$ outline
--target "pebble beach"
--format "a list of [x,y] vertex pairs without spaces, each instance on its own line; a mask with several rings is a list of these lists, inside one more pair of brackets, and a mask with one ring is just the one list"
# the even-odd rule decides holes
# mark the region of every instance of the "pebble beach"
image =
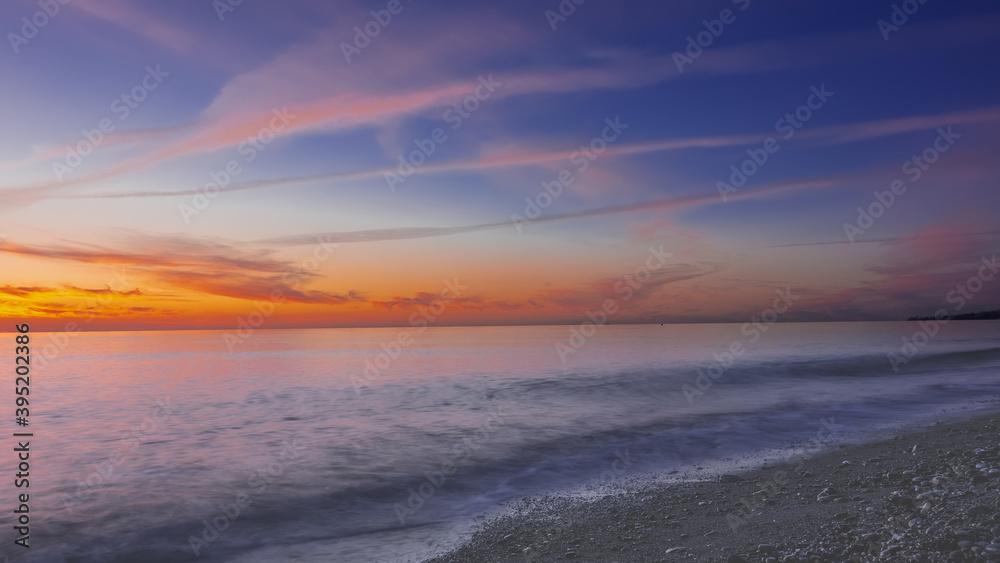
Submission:
[[640,486],[591,500],[542,498],[521,501],[513,510],[484,524],[466,544],[430,563],[558,561],[644,562],[697,561],[728,563],[759,562],[871,562],[1000,561],[1000,449],[997,442],[1000,414],[996,411],[899,430],[866,443],[837,445],[813,457],[788,464],[764,465],[743,473],[727,473],[664,485]]

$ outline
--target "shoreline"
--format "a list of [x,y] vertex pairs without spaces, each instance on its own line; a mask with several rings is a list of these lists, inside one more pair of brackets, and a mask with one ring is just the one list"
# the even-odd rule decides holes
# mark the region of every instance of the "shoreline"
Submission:
[[900,428],[874,431],[864,441],[836,444],[811,456],[764,462],[748,470],[692,480],[626,479],[612,485],[625,491],[588,499],[552,495],[519,500],[478,528],[467,542],[446,554],[429,559],[427,563],[563,561],[655,562],[660,561],[778,562],[791,561],[1000,561],[1000,408],[993,407],[943,416],[929,427],[926,421]]

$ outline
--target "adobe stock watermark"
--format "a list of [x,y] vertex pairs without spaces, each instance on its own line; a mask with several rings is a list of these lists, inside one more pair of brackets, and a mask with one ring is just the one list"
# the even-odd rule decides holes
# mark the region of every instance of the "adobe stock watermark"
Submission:
[[237,7],[243,4],[243,0],[213,0],[212,5],[220,22],[224,21],[228,14],[236,11]]
[[[716,182],[716,186],[724,202],[728,200],[729,195],[737,192],[769,161],[770,155],[778,152],[781,147],[780,143],[775,137],[769,137],[757,148],[749,148],[746,152],[749,157],[737,166],[735,164],[730,167],[731,173],[728,183],[721,181]],[[774,128],[777,133],[781,133],[784,140],[789,140],[813,117],[815,112],[822,109],[835,92],[827,91],[824,83],[819,87],[811,86],[809,95],[805,103],[801,105],[793,112],[788,113],[776,122]]]
[[[81,132],[83,139],[74,145],[67,145],[65,158],[52,162],[51,167],[54,174],[58,180],[62,181],[82,164],[85,158],[100,146],[104,142],[105,138],[116,130],[117,125],[111,117],[104,117],[98,121],[97,126],[93,129],[85,129]],[[111,112],[116,116],[119,122],[124,121],[146,100],[150,93],[158,88],[170,74],[161,69],[158,63],[155,67],[149,64],[145,69],[146,73],[136,86],[112,100],[109,107]]]
[[901,27],[907,24],[910,17],[917,13],[922,6],[926,4],[927,0],[905,0],[898,5],[895,3],[891,5],[892,10],[888,21],[880,18],[877,22],[877,26],[884,40],[888,42],[891,33],[899,31]]
[[473,455],[501,429],[505,423],[503,418],[509,414],[504,412],[503,406],[497,406],[480,428],[453,445],[450,456],[442,461],[438,469],[426,471],[424,475],[426,480],[416,487],[410,487],[406,490],[410,493],[405,506],[398,502],[392,507],[401,525],[405,524],[407,518],[415,515],[430,498],[447,483],[450,477],[454,476],[463,465],[469,462]]
[[[858,216],[855,223],[843,223],[843,229],[849,242],[854,243],[856,239],[874,226],[876,220],[880,218],[895,204],[897,196],[901,196],[907,192],[907,184],[901,179],[895,179],[890,183],[889,190],[872,192],[875,200],[866,207],[857,207]],[[942,127],[937,130],[938,134],[933,143],[918,155],[914,155],[902,165],[901,171],[907,178],[910,184],[914,184],[940,159],[941,155],[949,150],[962,135],[953,132],[951,126],[946,128]]]
[[71,514],[74,507],[83,503],[87,497],[110,484],[122,471],[122,467],[127,461],[129,456],[139,449],[143,439],[157,432],[175,411],[168,398],[155,400],[156,406],[153,414],[144,418],[140,423],[132,425],[129,431],[123,431],[119,439],[120,447],[116,449],[103,461],[90,465],[93,469],[82,479],[77,479],[77,487],[72,495],[63,496],[62,505]]
[[[245,317],[240,316],[236,318],[237,323],[235,331],[228,331],[222,335],[222,339],[230,353],[235,353],[237,348],[253,335],[255,331],[263,325],[265,321],[273,315],[277,306],[287,302],[286,289],[277,288],[268,293],[268,301],[257,301],[253,302],[254,310]],[[332,251],[340,246],[340,243],[332,243],[325,240],[321,237],[317,237],[317,244],[313,249],[312,253],[281,275],[281,282],[287,286],[289,290],[296,291],[310,277],[319,269],[320,265],[332,256]]]
[[[564,518],[558,518],[555,524],[536,531],[535,538],[523,551],[526,562],[544,561],[540,548],[547,543],[553,543],[563,536],[569,527],[570,521]],[[623,452],[617,448],[613,453],[613,458],[608,469],[603,470],[596,481],[601,485],[610,485],[626,473],[637,459],[627,447]]]
[[[567,342],[557,342],[554,346],[555,350],[564,365],[567,361],[568,357],[584,346],[590,337],[596,333],[598,327],[607,323],[608,319],[619,311],[620,307],[617,299],[607,298],[602,304],[601,308],[596,311],[589,310],[585,313],[588,320],[578,326],[570,327]],[[673,254],[664,252],[661,244],[660,248],[649,247],[649,254],[643,265],[638,266],[632,273],[625,275],[613,285],[614,292],[621,297],[621,303],[627,303],[642,286],[652,278],[652,274],[662,268]]]
[[178,207],[181,216],[186,224],[190,224],[192,217],[198,215],[205,210],[216,197],[236,178],[244,171],[243,164],[248,164],[257,158],[258,154],[274,141],[278,134],[287,128],[297,115],[289,112],[286,106],[280,109],[276,108],[272,110],[272,115],[267,125],[262,127],[256,133],[237,145],[237,153],[243,157],[242,162],[235,158],[228,161],[223,168],[209,173],[210,182],[197,189],[190,203],[181,203]]
[[558,25],[567,21],[569,17],[576,13],[577,7],[585,3],[587,0],[561,0],[557,5],[555,10],[551,9],[547,9],[543,14],[552,31],[556,31]]
[[524,215],[516,213],[511,214],[511,220],[519,234],[523,234],[524,227],[536,219],[561,196],[565,188],[573,184],[577,179],[576,175],[584,173],[608,148],[613,143],[619,139],[624,131],[628,129],[629,125],[621,122],[619,115],[613,119],[605,118],[606,125],[600,135],[594,137],[588,144],[580,146],[579,150],[571,154],[569,161],[571,165],[575,165],[575,172],[568,167],[559,172],[554,180],[542,182],[542,190],[538,192],[534,198],[526,197]]
[[[940,329],[950,321],[947,309],[941,308],[935,312],[934,318],[918,321],[919,329],[909,338],[901,337],[902,344],[898,352],[887,352],[887,358],[895,373],[899,373],[900,366],[904,365],[914,358],[927,343],[939,333]],[[954,305],[953,313],[959,314],[971,300],[982,290],[986,283],[993,281],[1000,272],[1000,265],[995,254],[990,258],[983,257],[976,273],[963,282],[956,285],[945,297],[946,302]]]
[[[692,63],[703,54],[705,49],[709,48],[723,33],[728,25],[733,24],[736,20],[736,13],[730,9],[723,9],[720,13],[718,19],[701,21],[705,30],[687,38],[686,48],[684,52],[673,52],[672,57],[679,73],[683,73],[685,66]],[[741,12],[746,10],[750,6],[751,0],[730,0],[738,5]]]
[[195,557],[199,557],[202,551],[207,548],[220,537],[221,533],[228,529],[255,500],[262,495],[277,479],[283,475],[287,467],[304,460],[301,451],[304,447],[294,440],[284,443],[284,447],[275,460],[251,473],[246,482],[246,487],[236,494],[232,502],[218,504],[219,511],[214,518],[202,520],[204,527],[200,536],[190,535],[188,539],[188,544]]
[[361,26],[354,26],[355,34],[351,43],[345,42],[340,43],[341,50],[347,63],[351,63],[354,56],[360,55],[363,50],[391,24],[393,17],[399,15],[405,8],[401,0],[389,0],[385,9],[369,11],[372,19]]
[[20,34],[13,32],[8,32],[7,36],[14,54],[19,54],[21,48],[37,36],[39,32],[43,29],[62,11],[62,7],[69,4],[71,0],[40,0],[37,4],[39,10],[33,13],[30,17],[26,16],[21,18],[22,25],[20,29]]
[[[788,472],[779,469],[772,474],[761,489],[734,503],[738,508],[738,512],[730,512],[726,514],[726,519],[730,529],[734,531],[747,523],[754,515],[753,511],[761,509],[771,498],[776,496],[780,488],[788,485],[791,481]],[[824,444],[836,440],[839,435],[839,430],[843,429],[844,425],[835,424],[833,416],[828,420],[824,418],[820,419],[821,426],[814,438],[810,439],[805,448],[792,450],[784,461],[783,465],[790,465],[798,459],[796,467],[791,471],[801,471],[807,461],[823,450]]]
[[[406,155],[399,155],[398,159],[399,163],[395,172],[385,172],[384,177],[391,192],[396,192],[396,186],[403,183],[411,176],[436,152],[439,146],[446,142],[449,138],[444,128],[439,127],[432,130],[429,137],[422,139],[418,138],[413,141],[417,148]],[[490,99],[496,90],[502,83],[493,79],[493,74],[478,77],[478,84],[473,91],[443,113],[442,120],[449,125],[452,131],[456,131],[481,107],[481,103]]]
[[[357,395],[360,396],[362,388],[378,379],[406,349],[416,341],[409,330],[401,330],[393,341],[380,343],[381,352],[375,355],[374,360],[366,357],[361,379],[356,375],[351,375],[351,382]],[[463,291],[467,290],[468,286],[459,283],[458,278],[451,280],[444,280],[444,287],[436,298],[427,305],[419,307],[417,311],[411,314],[408,320],[410,326],[417,329],[417,334],[424,332],[430,323],[434,322],[444,313],[448,306],[461,296]]]
[[[683,384],[681,390],[684,394],[689,406],[693,406],[695,397],[702,395],[712,387],[715,381],[719,380],[747,350],[747,345],[740,339],[734,339],[725,352],[712,354],[714,363],[704,369],[700,368],[696,369],[697,376],[693,385]],[[790,287],[775,290],[776,297],[769,308],[765,309],[758,317],[753,317],[741,327],[741,334],[748,339],[748,344],[754,344],[759,340],[762,334],[768,331],[771,326],[778,321],[780,315],[786,313],[800,296],[793,295]]]

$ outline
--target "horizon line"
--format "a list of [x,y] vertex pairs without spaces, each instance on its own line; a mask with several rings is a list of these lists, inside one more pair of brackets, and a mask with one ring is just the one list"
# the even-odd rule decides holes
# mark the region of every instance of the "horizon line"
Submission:
[[[530,327],[572,327],[595,323],[587,321],[578,323],[498,324],[437,324],[432,326],[420,327],[409,325],[334,326],[297,326],[257,327],[252,330],[256,331],[299,330],[343,330],[366,329],[384,329],[397,328],[401,329],[466,328],[507,328]],[[73,332],[126,332],[219,331],[236,330],[236,327],[198,328],[194,327],[182,328],[90,329],[81,328]],[[638,326],[653,325],[668,326],[727,324],[740,325],[751,321],[710,321],[664,322],[649,321],[651,322],[630,322],[601,324],[596,326]],[[778,320],[771,324],[815,323],[821,324],[855,323],[878,322],[895,322],[906,323],[919,321],[906,319],[887,320],[871,319],[839,320]],[[998,319],[948,319],[950,320],[998,322]],[[68,332],[64,330],[56,331],[39,330],[34,333],[45,333]],[[15,330],[0,329],[0,333],[19,333]],[[993,312],[988,310],[980,313]],[[30,325],[31,321],[25,321]]]

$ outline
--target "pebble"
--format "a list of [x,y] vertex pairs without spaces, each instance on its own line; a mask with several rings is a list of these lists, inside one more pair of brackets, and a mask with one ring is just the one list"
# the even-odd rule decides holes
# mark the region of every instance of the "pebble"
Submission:
[[[898,466],[903,456],[889,460],[856,456],[860,473],[852,467],[847,474],[834,470],[854,463],[837,459],[809,482],[800,477],[814,477],[810,472],[789,470],[792,478],[782,494],[790,497],[789,502],[808,503],[812,494],[820,502],[845,501],[844,505],[812,506],[814,510],[823,512],[823,524],[830,528],[830,536],[781,538],[780,543],[751,545],[752,533],[731,544],[729,530],[709,531],[716,526],[682,527],[683,513],[709,519],[722,509],[712,509],[736,489],[709,484],[693,488],[685,504],[689,507],[700,506],[702,510],[677,509],[681,521],[667,516],[673,510],[651,503],[636,517],[641,523],[629,522],[612,526],[622,534],[610,542],[598,536],[587,544],[606,551],[602,560],[617,561],[647,560],[649,553],[641,549],[650,534],[659,535],[656,524],[646,524],[654,512],[680,544],[691,537],[692,546],[660,547],[662,556],[651,560],[695,559],[720,563],[816,563],[820,561],[881,560],[923,562],[944,561],[1000,563],[1000,517],[996,477],[1000,471],[1000,448],[992,446],[973,459],[965,442],[952,445],[952,452],[936,448],[942,444],[923,444],[914,449],[897,444],[899,454],[915,451],[917,455],[908,459],[909,469]],[[591,560],[591,554],[579,543],[558,539],[538,544],[546,559]],[[740,494],[762,499],[775,499],[776,489],[757,489],[767,480],[754,473],[744,476],[726,474],[716,477],[719,483],[747,483],[747,490]],[[494,536],[493,542],[502,537],[498,553],[523,551],[523,556],[539,557],[538,548],[521,548],[513,535],[505,531]],[[760,535],[756,541],[775,541],[779,536]],[[762,514],[756,514],[758,525],[768,525]],[[881,460],[881,472],[868,465]],[[443,561],[479,560],[466,558]]]
[[827,487],[821,491],[817,497],[817,500],[822,502],[830,499],[838,494],[837,490],[831,487]]
[[993,511],[989,507],[981,505],[977,505],[969,509],[968,514],[971,517],[976,517],[983,516],[988,514]]

